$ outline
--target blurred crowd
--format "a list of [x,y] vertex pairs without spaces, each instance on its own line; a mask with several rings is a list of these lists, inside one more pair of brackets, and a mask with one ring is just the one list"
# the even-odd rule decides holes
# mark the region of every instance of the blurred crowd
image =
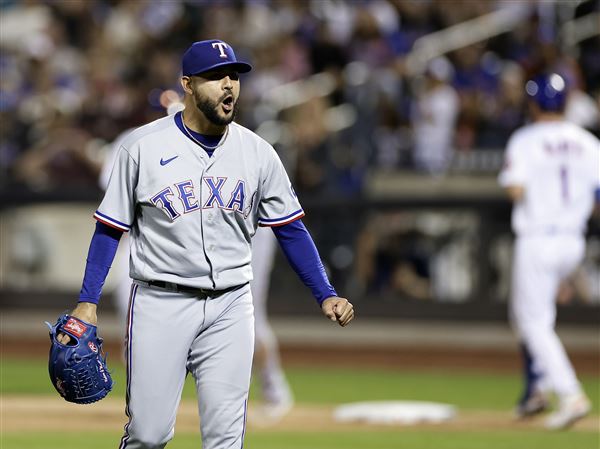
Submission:
[[[255,69],[243,78],[239,122],[258,132],[283,151],[300,193],[352,197],[361,193],[368,171],[405,169],[440,175],[450,170],[454,154],[502,149],[510,133],[527,119],[522,86],[527,77],[541,70],[554,70],[566,77],[573,93],[568,114],[575,120],[597,133],[600,90],[600,61],[598,36],[575,40],[564,32],[569,21],[598,11],[597,1],[573,2],[433,0],[233,0],[211,1],[187,0],[3,0],[0,4],[0,159],[3,191],[19,188],[47,190],[95,185],[107,146],[123,131],[175,111],[182,95],[179,85],[181,53],[192,41],[216,37],[233,44],[240,59],[249,60]],[[453,50],[418,56],[422,37],[499,11],[511,15],[509,30]],[[443,35],[436,45],[445,44]]]
[[[597,36],[567,45],[564,30],[568,21],[598,11],[597,2],[509,2],[378,0],[268,0],[224,1],[174,0],[156,1],[134,0],[2,0],[0,12],[0,143],[3,190],[25,186],[39,191],[68,186],[95,185],[105,149],[121,132],[171,112],[182,96],[178,81],[181,53],[192,41],[217,37],[234,45],[239,57],[251,61],[256,69],[243,78],[242,111],[238,121],[289,151],[298,190],[303,193],[349,196],[360,194],[365,175],[372,169],[392,170],[402,168],[443,175],[448,169],[455,153],[502,148],[510,133],[527,119],[522,86],[527,77],[540,70],[557,70],[567,79],[573,93],[569,116],[597,133],[600,90],[600,47]],[[510,30],[449,52],[418,60],[418,41],[424,36],[498,11],[510,11],[515,21]]]
[[[412,173],[431,176],[433,182],[453,172],[482,171],[493,176],[502,162],[501,152],[510,134],[528,120],[523,86],[528,77],[548,69],[563,74],[571,90],[566,117],[599,135],[600,73],[599,3],[595,1],[489,0],[0,0],[0,192],[6,197],[20,191],[45,192],[68,200],[70,191],[87,192],[99,199],[98,179],[113,142],[125,131],[181,109],[182,91],[179,84],[181,54],[194,41],[216,37],[232,44],[239,59],[250,61],[255,70],[243,76],[238,122],[260,134],[275,146],[284,161],[301,198],[359,198],[376,172],[390,179]],[[408,298],[459,300],[474,294],[480,254],[476,216],[465,214],[433,213],[426,211],[372,211],[367,214],[327,222],[314,215],[310,224],[334,281],[357,292],[398,294]],[[490,250],[499,267],[507,267],[506,243],[501,234],[497,251]],[[504,272],[498,268],[499,285],[507,285]]]

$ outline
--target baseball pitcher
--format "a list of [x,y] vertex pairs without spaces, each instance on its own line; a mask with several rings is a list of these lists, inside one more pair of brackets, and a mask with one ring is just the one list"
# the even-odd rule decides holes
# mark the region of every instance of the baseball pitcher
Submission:
[[[123,232],[129,232],[131,288],[127,326],[127,415],[129,419],[119,449],[164,448],[174,435],[176,413],[187,372],[196,380],[203,449],[241,448],[243,442],[254,341],[254,321],[251,291],[251,240],[259,225],[271,228],[291,265],[314,295],[325,316],[345,327],[354,317],[353,305],[346,299],[340,298],[329,282],[313,241],[301,220],[304,213],[275,149],[257,135],[234,122],[240,89],[239,74],[251,71],[251,65],[237,60],[232,47],[219,39],[194,42],[183,55],[181,84],[185,93],[185,110],[154,121],[133,131],[123,140],[103,199],[94,216],[98,222],[91,243],[79,302],[71,315],[87,323],[96,324],[96,310],[102,287]],[[64,334],[60,336],[66,343],[70,337]]]

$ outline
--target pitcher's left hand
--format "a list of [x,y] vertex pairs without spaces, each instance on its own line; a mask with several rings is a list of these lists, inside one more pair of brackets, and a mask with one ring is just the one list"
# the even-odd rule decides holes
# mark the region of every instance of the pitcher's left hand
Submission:
[[324,300],[321,306],[323,312],[330,320],[338,322],[342,328],[349,324],[354,318],[354,310],[353,305],[345,298],[337,297],[333,296]]

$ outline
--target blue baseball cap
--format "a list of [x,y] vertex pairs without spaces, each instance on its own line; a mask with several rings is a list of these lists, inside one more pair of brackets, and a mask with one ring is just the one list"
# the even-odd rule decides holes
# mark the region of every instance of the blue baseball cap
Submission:
[[230,67],[234,70],[240,73],[244,73],[248,72],[253,68],[250,64],[237,60],[232,47],[228,44],[220,40],[208,40],[195,42],[185,52],[182,59],[182,76],[190,76],[223,67]]

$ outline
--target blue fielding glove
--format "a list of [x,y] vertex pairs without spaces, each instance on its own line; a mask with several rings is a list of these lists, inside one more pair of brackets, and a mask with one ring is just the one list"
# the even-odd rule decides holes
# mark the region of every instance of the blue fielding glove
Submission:
[[[49,373],[52,383],[58,392],[66,401],[81,404],[88,404],[101,400],[111,391],[113,383],[106,364],[106,359],[102,351],[102,339],[97,336],[97,327],[91,324],[65,314],[60,317],[54,327],[47,322],[50,332],[51,346],[49,356]],[[69,343],[65,345],[57,341],[57,335],[63,333],[70,337]]]

